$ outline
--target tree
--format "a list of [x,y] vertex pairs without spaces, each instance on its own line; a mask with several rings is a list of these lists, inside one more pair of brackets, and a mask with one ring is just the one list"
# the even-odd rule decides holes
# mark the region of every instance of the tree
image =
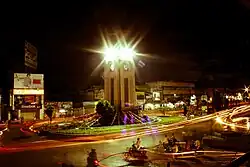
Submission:
[[50,121],[51,124],[52,121],[53,114],[54,108],[53,107],[49,105],[45,111],[45,114],[49,117]]
[[108,102],[110,101],[105,100],[101,100],[97,103],[96,108],[96,112],[102,117],[99,119],[99,123],[103,126],[108,126],[112,124],[115,114],[114,110],[110,103]]

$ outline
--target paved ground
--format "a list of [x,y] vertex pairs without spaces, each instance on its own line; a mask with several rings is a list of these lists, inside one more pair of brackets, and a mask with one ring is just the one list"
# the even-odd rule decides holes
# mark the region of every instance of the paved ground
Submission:
[[21,143],[31,142],[42,139],[33,133],[31,133],[22,130],[23,126],[20,124],[11,124],[8,126],[9,130],[8,131],[4,131],[3,136],[3,137],[2,141],[4,145],[7,145]]
[[[60,166],[57,162],[64,162],[69,161],[77,167],[81,167],[86,166],[86,160],[88,151],[92,148],[96,148],[98,155],[98,159],[101,160],[108,156],[115,154],[120,153],[125,151],[127,147],[130,147],[133,141],[136,140],[136,136],[135,138],[131,139],[112,141],[107,142],[109,143],[90,144],[86,143],[79,143],[79,145],[73,146],[40,150],[32,151],[28,151],[22,152],[1,154],[0,157],[1,166],[8,167],[16,166],[35,167],[33,166],[40,167],[53,167]],[[181,139],[181,131],[194,130],[195,128],[197,138],[201,137],[200,136],[200,132],[202,134],[206,133],[207,129],[208,122],[202,123],[195,125],[190,125],[181,130],[176,131],[177,138]],[[159,143],[159,140],[163,140],[163,134],[157,134],[153,135],[150,135],[142,137],[142,144],[147,147],[153,146]],[[106,159],[100,162],[106,166],[112,167],[115,166],[123,166],[127,164],[127,163],[123,161],[121,155],[117,155]],[[150,159],[166,159],[166,156],[157,156],[149,153]],[[172,165],[177,166],[186,166],[183,161],[177,161]],[[169,132],[170,136],[172,132]],[[158,163],[155,160],[154,163]],[[67,155],[63,154],[67,153]]]
[[[128,139],[124,140],[115,140],[104,143],[89,143],[76,141],[74,142],[71,141],[72,144],[62,147],[62,144],[59,148],[55,148],[46,149],[43,147],[39,149],[31,151],[25,151],[13,153],[5,152],[4,149],[1,152],[0,158],[1,166],[8,167],[16,166],[35,167],[33,166],[42,167],[53,167],[60,166],[57,162],[62,162],[69,161],[77,167],[81,167],[86,166],[86,160],[88,151],[92,148],[96,148],[98,155],[98,159],[101,160],[111,155],[120,153],[125,151],[127,147],[131,147],[132,141],[136,140],[136,137]],[[183,131],[191,131],[196,130],[196,133],[192,134],[198,138],[202,135],[209,132],[212,126],[210,121],[206,121],[208,122],[198,123],[194,125],[189,124],[185,124],[181,130],[175,131],[177,138],[181,139],[181,135]],[[142,143],[144,146],[149,147],[153,146],[159,143],[159,140],[163,140],[163,134],[156,133],[153,135],[149,135],[142,137],[143,142]],[[106,159],[100,162],[105,165],[110,167],[115,166],[123,166],[128,163],[123,161],[121,155],[117,155]],[[158,159],[158,161],[165,161],[161,159],[166,159],[166,157],[153,154],[149,154],[149,158],[156,163],[154,159]],[[184,160],[182,161],[174,162],[175,166],[184,166],[188,160]],[[49,143],[53,145],[53,141]],[[171,135],[172,131],[168,133]],[[18,131],[18,128],[14,129]],[[41,140],[37,142],[42,142]],[[65,143],[67,141],[62,141]],[[67,155],[64,154],[67,153]]]

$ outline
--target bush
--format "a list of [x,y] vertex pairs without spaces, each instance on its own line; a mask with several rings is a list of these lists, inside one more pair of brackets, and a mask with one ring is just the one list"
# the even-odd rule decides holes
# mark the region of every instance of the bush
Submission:
[[101,100],[97,103],[96,108],[96,112],[102,117],[99,120],[100,125],[103,126],[108,126],[112,124],[115,114],[114,110],[110,103],[106,100]]

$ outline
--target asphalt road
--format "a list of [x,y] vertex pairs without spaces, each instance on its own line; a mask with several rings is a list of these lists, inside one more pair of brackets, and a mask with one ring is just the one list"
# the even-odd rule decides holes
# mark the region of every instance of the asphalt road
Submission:
[[[81,167],[86,166],[86,161],[88,152],[93,148],[96,149],[98,155],[98,159],[103,161],[100,162],[105,166],[113,167],[114,166],[123,166],[128,164],[122,160],[122,156],[118,153],[124,152],[127,148],[131,146],[132,142],[136,140],[136,137],[124,140],[117,140],[101,143],[79,143],[79,145],[56,148],[53,148],[38,150],[20,152],[12,153],[6,153],[2,152],[0,156],[0,160],[1,166],[6,167],[19,166],[32,167],[36,166],[37,167],[53,167],[60,166],[60,162],[68,162],[72,163],[75,167]],[[179,130],[175,131],[176,138],[180,140],[182,139],[182,132],[192,131],[196,134],[192,135],[198,139],[204,134],[209,132],[212,123],[208,122],[199,123],[194,125],[189,125]],[[155,145],[159,143],[159,140],[163,140],[165,134],[159,134],[155,133],[155,134],[142,137],[142,145],[146,147],[150,147]],[[159,162],[166,157],[163,156],[149,154],[149,158],[155,162],[157,158]],[[173,166],[187,166],[182,164],[184,162],[174,162],[177,163]],[[169,136],[170,136],[172,132],[168,132]],[[115,156],[111,156],[111,155],[118,154]],[[109,156],[111,157],[104,159]]]
[[27,131],[23,131],[22,128],[23,126],[20,124],[9,124],[8,128],[10,129],[8,130],[3,132],[2,140],[1,140],[4,145],[18,144],[23,143],[31,142],[39,140],[42,138],[33,133],[31,133]]

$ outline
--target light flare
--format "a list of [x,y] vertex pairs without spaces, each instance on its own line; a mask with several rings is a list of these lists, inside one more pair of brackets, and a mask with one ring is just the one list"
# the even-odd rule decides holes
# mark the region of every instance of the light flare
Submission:
[[103,60],[100,63],[93,71],[91,75],[101,67],[103,63],[108,63],[113,62],[118,60],[127,61],[131,62],[133,66],[135,66],[134,59],[141,56],[146,57],[150,57],[150,55],[148,54],[140,53],[135,50],[135,49],[145,37],[145,34],[141,35],[138,35],[138,34],[134,36],[129,39],[128,34],[129,33],[125,34],[123,32],[119,31],[117,31],[111,35],[115,36],[115,41],[111,39],[110,35],[107,33],[102,32],[104,31],[100,31],[100,35],[103,47],[98,49],[83,49],[86,51],[93,53],[101,54],[103,56]]
[[248,93],[249,91],[249,86],[244,85],[244,90],[243,88],[244,92],[244,93]]

